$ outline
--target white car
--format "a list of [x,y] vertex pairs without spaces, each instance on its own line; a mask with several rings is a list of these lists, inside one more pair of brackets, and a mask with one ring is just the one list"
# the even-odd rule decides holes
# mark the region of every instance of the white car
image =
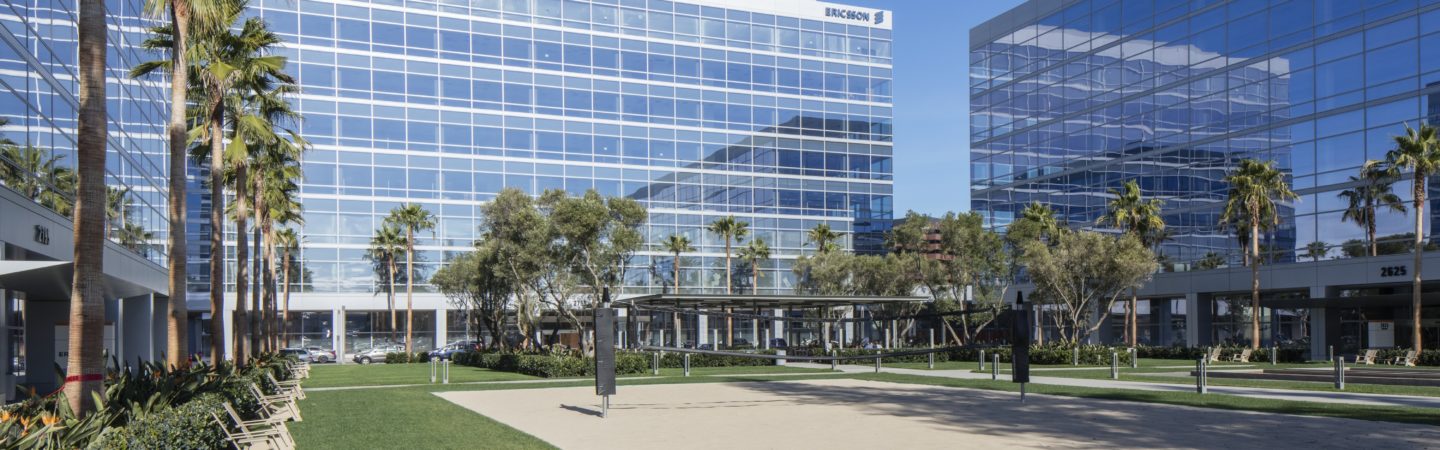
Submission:
[[396,353],[404,351],[403,347],[380,347],[357,353],[353,356],[353,360],[357,363],[364,364],[377,363],[381,363],[385,362],[387,353]]
[[313,360],[311,353],[308,350],[299,348],[285,348],[280,350],[280,355],[288,357],[293,357],[302,362],[312,362]]

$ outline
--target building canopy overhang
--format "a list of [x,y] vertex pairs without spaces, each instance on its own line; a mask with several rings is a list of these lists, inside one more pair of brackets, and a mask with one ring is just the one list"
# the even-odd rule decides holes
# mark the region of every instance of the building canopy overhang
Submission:
[[[73,263],[68,261],[0,260],[0,288],[24,292],[27,301],[69,301],[71,295],[74,272]],[[113,275],[105,274],[102,278],[104,297],[110,299],[147,295],[155,292],[140,285],[126,281]]]
[[[1343,297],[1274,299],[1262,299],[1261,307],[1287,309],[1312,308],[1351,308],[1374,307],[1408,307],[1412,305],[1413,297],[1410,293],[1404,294],[1347,296]],[[1422,306],[1440,306],[1440,293],[1422,293]]]
[[926,302],[930,298],[921,296],[824,296],[802,295],[738,295],[716,294],[650,294],[620,300],[616,302],[619,306],[660,306],[684,308],[786,308],[815,308]]

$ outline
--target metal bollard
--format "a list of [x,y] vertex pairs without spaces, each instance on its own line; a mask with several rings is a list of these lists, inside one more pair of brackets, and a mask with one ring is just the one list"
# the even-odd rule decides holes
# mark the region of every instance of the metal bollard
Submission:
[[1270,361],[1272,365],[1276,365],[1278,361],[1278,347],[1272,346],[1270,349]]
[[991,367],[992,377],[992,381],[998,380],[998,374],[1000,363],[1000,354],[992,354],[993,361]]
[[1118,352],[1113,350],[1112,350],[1111,373],[1111,379],[1119,379],[1119,367]]
[[981,371],[985,370],[985,360],[986,362],[985,354],[985,350],[981,349],[979,352],[978,360],[979,368]]
[[690,374],[691,365],[690,356],[691,356],[688,352],[683,355],[683,360],[684,376],[689,378]]
[[[882,360],[881,362],[881,357],[877,356],[875,359],[875,373],[879,373],[881,368]],[[876,354],[878,355],[881,353],[877,351]]]
[[660,352],[653,352],[652,365],[652,371],[653,375],[658,376],[660,371]]
[[1078,366],[1079,358],[1079,349],[1077,344],[1072,350],[1072,365]]
[[1345,364],[1343,358],[1334,359],[1334,381],[1335,389],[1340,390],[1344,390],[1345,386],[1345,379],[1344,366]]
[[934,368],[934,351],[935,347],[934,334],[934,330],[933,328],[929,330],[929,347],[931,352],[927,354],[928,358],[928,369],[933,370]]
[[1206,378],[1207,374],[1207,356],[1201,356],[1196,363],[1196,389],[1198,394],[1207,394],[1207,382]]
[[437,358],[431,358],[429,362],[430,368],[430,381],[432,384],[436,383],[437,375]]
[[447,359],[448,360],[444,360],[444,369],[443,384],[449,384],[451,360]]
[[837,371],[837,351],[833,348],[830,353],[831,358],[830,363],[831,361],[831,371]]
[[1138,369],[1138,350],[1132,346],[1129,350],[1131,361],[1131,369]]
[[1328,357],[1330,361],[1334,361],[1335,360],[1334,353],[1334,347],[1335,346],[1332,345],[1328,346]]

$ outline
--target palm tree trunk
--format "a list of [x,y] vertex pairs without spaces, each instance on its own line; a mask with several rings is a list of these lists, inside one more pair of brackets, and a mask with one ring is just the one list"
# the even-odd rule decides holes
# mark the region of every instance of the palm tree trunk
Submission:
[[1376,211],[1373,204],[1373,200],[1368,200],[1367,213],[1366,225],[1367,239],[1369,243],[1370,256],[1374,257],[1378,255],[1378,247],[1375,236],[1376,232],[1376,220],[1375,213]]
[[413,232],[413,228],[407,227],[407,291],[407,309],[406,332],[406,342],[405,346],[407,355],[413,355],[413,280],[414,276],[413,267],[413,255],[414,249]]
[[[680,292],[680,281],[679,277],[680,261],[680,256],[679,252],[676,252],[672,263],[675,293],[677,296]],[[675,341],[678,347],[683,341],[679,335],[681,331],[681,320],[678,312],[672,313],[672,319],[674,326]]]
[[1413,252],[1414,256],[1414,264],[1412,294],[1412,346],[1417,355],[1421,355],[1422,347],[1421,309],[1422,289],[1422,265],[1423,239],[1424,206],[1426,191],[1426,176],[1417,170],[1413,181],[1415,205],[1415,231]]
[[1257,211],[1252,211],[1251,238],[1251,247],[1253,256],[1251,260],[1252,281],[1251,324],[1251,349],[1258,349],[1260,345],[1260,284],[1258,274],[1259,263],[1260,259],[1258,243],[1258,236],[1259,232],[1258,225],[1258,221],[1259,215]]
[[[257,356],[264,350],[262,346],[263,324],[262,324],[264,313],[260,298],[260,280],[262,276],[260,243],[261,237],[259,211],[264,207],[259,204],[260,196],[256,194],[254,217],[256,225],[252,230],[252,236],[251,243],[253,252],[250,282],[250,298],[253,314],[251,318],[252,332],[250,336],[252,356]],[[257,193],[261,187],[256,186]]]
[[237,202],[236,221],[236,299],[234,323],[235,331],[233,341],[235,362],[237,366],[245,366],[252,350],[250,338],[251,332],[250,321],[246,303],[249,273],[249,254],[247,222],[248,214],[245,207],[248,197],[247,168],[242,165],[237,168],[235,189]]
[[103,261],[106,194],[104,180],[107,147],[106,98],[106,80],[105,75],[107,42],[104,3],[97,0],[82,0],[79,5],[80,109],[78,119],[77,173],[78,189],[73,219],[74,227],[73,272],[68,335],[68,365],[63,387],[70,409],[82,417],[97,407],[93,399],[102,392],[105,368],[103,341],[105,313]]
[[210,173],[210,191],[212,200],[209,218],[211,228],[209,237],[210,245],[210,266],[209,270],[210,282],[210,300],[211,322],[210,326],[211,342],[210,351],[212,364],[218,364],[224,357],[223,335],[224,331],[224,277],[225,267],[224,234],[225,228],[224,211],[225,207],[223,169],[223,109],[217,106],[212,108],[210,131],[211,136]]
[[1138,340],[1138,320],[1137,308],[1138,302],[1136,289],[1132,288],[1130,298],[1127,307],[1127,343],[1129,347],[1136,347]]
[[278,317],[276,305],[276,287],[275,282],[277,281],[273,235],[273,228],[267,217],[267,223],[262,226],[264,239],[262,247],[264,254],[263,263],[266,267],[263,280],[264,292],[263,299],[266,310],[265,331],[267,347],[270,352],[278,351],[279,340],[277,334],[278,329],[277,324]]
[[[726,264],[725,271],[726,275],[725,290],[727,295],[731,295],[731,289],[732,281],[731,274],[732,270],[731,257],[731,238],[728,234],[725,238],[725,244]],[[733,347],[733,318],[727,315],[726,320],[726,334],[725,341],[727,347]],[[727,307],[725,311],[728,315],[732,310]]]
[[281,339],[284,345],[288,345],[288,319],[290,292],[290,285],[289,280],[290,266],[289,262],[290,252],[287,248],[282,254],[282,273],[281,278],[283,285],[282,289],[283,307],[280,324]]
[[397,335],[397,323],[396,312],[394,304],[395,292],[394,294],[396,266],[393,253],[387,257],[389,270],[388,271],[388,282],[387,301],[389,310],[390,332],[390,337],[391,345],[393,345]]
[[[172,49],[170,119],[167,127],[169,143],[168,194],[168,232],[169,247],[167,257],[169,268],[167,312],[167,366],[180,367],[186,365],[186,325],[188,318],[186,307],[187,277],[186,273],[187,253],[186,219],[187,215],[186,186],[186,162],[188,145],[186,116],[188,83],[187,43],[190,18],[190,10],[188,1],[174,0],[169,2],[172,22],[174,28]],[[103,8],[103,3],[95,2],[96,8]],[[99,81],[103,90],[103,76]],[[105,98],[102,90],[101,101]]]

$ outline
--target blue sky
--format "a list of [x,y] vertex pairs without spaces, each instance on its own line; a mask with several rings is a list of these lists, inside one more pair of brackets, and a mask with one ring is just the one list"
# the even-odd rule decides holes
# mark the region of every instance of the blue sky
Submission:
[[896,148],[895,171],[895,216],[900,219],[909,209],[929,214],[969,210],[968,47],[968,29],[1019,4],[1020,0],[828,0],[832,2],[894,11],[894,75]]

